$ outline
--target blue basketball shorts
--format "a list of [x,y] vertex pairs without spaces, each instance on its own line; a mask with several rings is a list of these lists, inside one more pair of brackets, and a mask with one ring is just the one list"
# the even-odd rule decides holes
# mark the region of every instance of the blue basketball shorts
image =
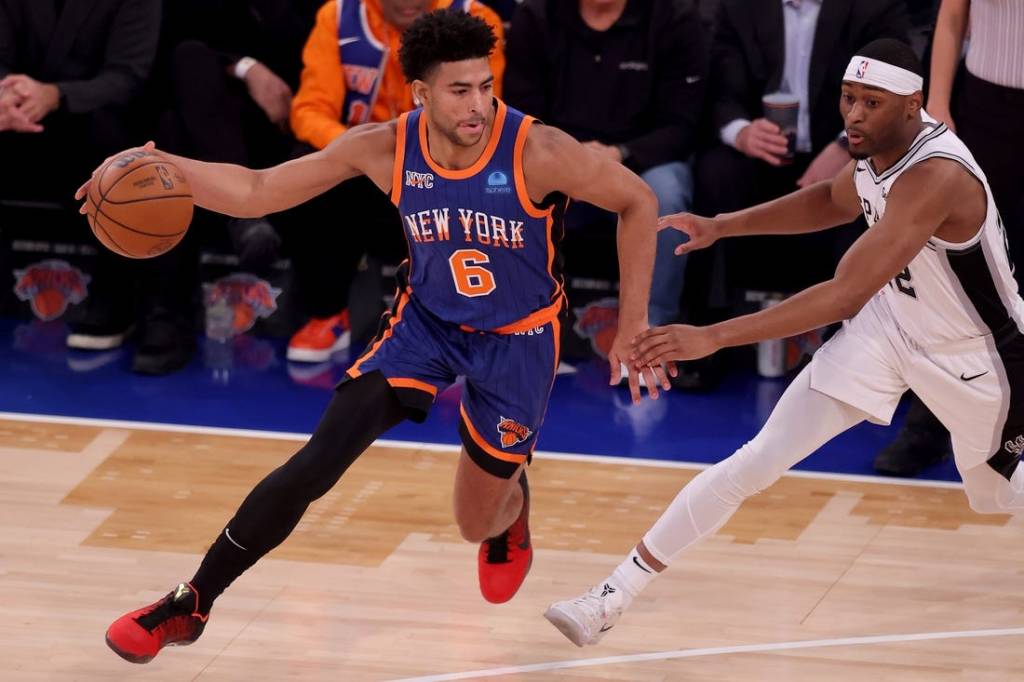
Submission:
[[465,380],[461,402],[459,433],[465,449],[476,464],[495,476],[510,478],[521,465],[529,462],[544,418],[559,359],[559,318],[526,330],[509,333],[484,332],[466,329],[438,318],[429,311],[409,291],[401,291],[392,310],[384,315],[378,334],[347,372],[343,382],[377,370],[382,373],[403,405],[412,412],[414,421],[424,421],[439,393],[463,376]]

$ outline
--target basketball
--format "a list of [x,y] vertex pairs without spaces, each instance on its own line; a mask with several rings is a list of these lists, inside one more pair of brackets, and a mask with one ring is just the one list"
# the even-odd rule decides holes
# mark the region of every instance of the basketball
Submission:
[[111,251],[130,258],[142,259],[159,256],[177,245],[185,235],[192,218],[194,205],[191,189],[185,176],[177,167],[156,155],[144,150],[137,150],[112,158],[101,167],[90,184],[87,196],[87,216],[89,224],[98,240]]

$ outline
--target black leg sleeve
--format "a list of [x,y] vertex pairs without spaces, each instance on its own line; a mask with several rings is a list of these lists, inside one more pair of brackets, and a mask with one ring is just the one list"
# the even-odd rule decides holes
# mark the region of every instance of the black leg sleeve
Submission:
[[377,371],[340,385],[307,444],[284,464],[272,472],[253,489],[207,553],[191,584],[200,595],[200,612],[207,612],[214,601],[232,581],[285,540],[296,526],[310,504],[331,489],[347,469],[376,438],[405,419],[407,414],[383,376]]

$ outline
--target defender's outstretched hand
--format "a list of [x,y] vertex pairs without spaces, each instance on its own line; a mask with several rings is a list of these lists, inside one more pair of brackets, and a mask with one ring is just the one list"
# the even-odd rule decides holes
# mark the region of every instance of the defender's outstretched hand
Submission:
[[720,237],[716,219],[702,217],[687,213],[679,213],[660,217],[658,223],[658,230],[675,229],[685,234],[689,237],[688,241],[676,247],[674,253],[680,255],[710,246]]
[[629,364],[631,368],[658,367],[677,361],[694,360],[708,356],[719,350],[720,346],[710,331],[710,327],[700,327],[685,325],[668,325],[650,329],[642,332],[633,338]]
[[[132,148],[117,153],[104,160],[93,172],[89,179],[75,192],[75,199],[80,201],[86,197],[91,184],[96,177],[98,172],[102,169],[114,158],[141,151],[148,153],[153,153],[155,149],[155,143],[150,141],[141,147]],[[86,205],[84,202],[78,211],[82,214],[86,214]]]
[[[659,395],[658,386],[666,391],[670,390],[671,385],[666,374],[666,370],[660,365],[642,367],[634,365],[629,359],[631,339],[636,337],[638,330],[620,327],[608,355],[611,372],[610,385],[616,385],[620,382],[622,368],[625,367],[628,377],[628,383],[633,403],[637,404],[641,401],[642,395],[639,380],[640,372],[644,373],[644,380],[651,398],[656,400]],[[675,376],[675,369],[673,365],[668,368],[670,375]]]

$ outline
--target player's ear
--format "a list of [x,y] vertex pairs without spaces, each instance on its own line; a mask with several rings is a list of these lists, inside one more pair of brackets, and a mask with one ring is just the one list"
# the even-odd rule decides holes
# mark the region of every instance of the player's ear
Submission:
[[923,107],[923,93],[918,91],[909,96],[907,101],[908,113],[908,117],[913,118],[918,117]]
[[418,79],[413,81],[411,85],[414,104],[417,106],[421,106],[427,102],[429,98],[429,86],[423,81]]

